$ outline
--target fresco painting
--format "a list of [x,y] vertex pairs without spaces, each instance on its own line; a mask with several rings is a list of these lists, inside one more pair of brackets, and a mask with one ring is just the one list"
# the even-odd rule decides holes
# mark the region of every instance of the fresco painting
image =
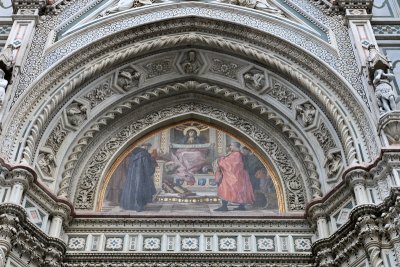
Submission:
[[102,211],[165,212],[170,207],[182,212],[203,212],[217,214],[235,211],[246,211],[250,213],[270,211],[278,211],[278,203],[276,191],[271,176],[258,156],[249,148],[241,142],[225,132],[200,122],[188,121],[160,131],[144,139],[124,154],[124,157],[117,162],[106,183],[100,206]]

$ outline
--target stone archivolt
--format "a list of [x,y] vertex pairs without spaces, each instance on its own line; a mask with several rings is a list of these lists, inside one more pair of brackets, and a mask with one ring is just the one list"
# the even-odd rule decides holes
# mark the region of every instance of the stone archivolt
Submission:
[[[32,161],[32,153],[34,152],[37,140],[35,136],[39,136],[47,119],[57,108],[64,96],[70,95],[81,84],[87,81],[97,73],[106,70],[112,65],[123,59],[129,58],[133,54],[141,53],[163,47],[182,45],[186,43],[203,43],[219,49],[227,49],[232,51],[257,60],[261,63],[268,65],[277,70],[281,75],[291,77],[292,81],[311,93],[315,98],[319,100],[330,118],[335,122],[334,126],[340,134],[342,143],[346,153],[346,157],[349,162],[358,162],[357,152],[353,144],[350,130],[335,103],[327,96],[323,93],[325,89],[321,88],[310,80],[307,75],[303,74],[301,68],[295,71],[285,63],[271,55],[267,55],[256,49],[251,49],[247,46],[240,44],[228,39],[216,38],[211,38],[197,34],[182,34],[179,36],[168,36],[161,38],[156,42],[137,44],[123,51],[115,53],[108,58],[97,63],[90,64],[91,67],[72,77],[68,83],[59,88],[51,101],[45,107],[30,128],[30,136],[27,136],[27,145],[24,150],[24,157],[27,162]],[[13,123],[8,129],[14,130],[13,135],[6,138],[9,138],[2,148],[4,152],[10,151],[13,137],[17,133],[22,132],[21,124],[23,120],[21,116],[25,117],[31,112],[25,108],[29,107],[34,99],[39,99],[35,97],[28,97],[20,103],[24,103],[14,118]],[[54,87],[54,80],[59,76],[50,74],[44,77],[51,77],[52,81],[48,80],[43,88],[43,80],[38,82],[35,87],[44,89]],[[68,70],[62,70],[57,67],[54,69],[55,73],[64,73]],[[348,105],[349,108],[358,108],[358,104],[353,103]],[[68,64],[63,67],[72,66],[74,61],[72,57]],[[322,80],[335,77],[331,75],[325,75]],[[355,112],[359,118],[363,112]],[[360,123],[365,123],[369,121],[365,119],[360,121]],[[87,59],[80,58],[79,61],[86,61]],[[347,97],[345,101],[351,100]],[[32,91],[38,90],[33,88]],[[19,130],[14,127],[20,128]],[[338,84],[344,84],[340,82]]]

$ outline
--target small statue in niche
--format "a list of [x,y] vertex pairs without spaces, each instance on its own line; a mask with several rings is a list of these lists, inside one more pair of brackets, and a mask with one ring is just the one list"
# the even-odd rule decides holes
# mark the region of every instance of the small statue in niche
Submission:
[[367,60],[369,76],[370,81],[373,85],[375,90],[375,94],[380,113],[381,115],[387,112],[392,111],[396,109],[396,102],[399,102],[395,95],[391,84],[389,83],[394,79],[394,75],[388,72],[392,69],[391,61],[384,55],[380,52],[374,44],[370,44],[368,47],[369,55]]
[[375,95],[377,99],[378,105],[381,113],[384,113],[395,110],[396,103],[395,101],[395,97],[390,81],[392,81],[394,77],[394,75],[389,73],[385,73],[382,69],[379,69],[374,72],[373,86],[374,84],[375,90]]
[[42,152],[41,152],[38,157],[38,164],[43,173],[48,176],[52,176],[54,170],[56,166],[55,159],[54,161],[54,156],[52,153]]
[[116,13],[127,10],[131,8],[134,8],[146,5],[151,5],[153,1],[149,0],[119,0],[117,4],[114,6],[108,8],[102,12],[100,14],[101,17]]
[[5,78],[4,80],[5,73],[1,68],[0,70],[0,109],[3,106],[5,98],[6,90],[7,84],[8,86],[8,82]]
[[198,59],[195,51],[190,51],[186,53],[186,58],[181,64],[183,71],[187,74],[197,74],[200,69],[200,65],[201,65]]
[[118,75],[117,82],[118,85],[125,90],[126,90],[133,87],[137,87],[139,83],[139,80],[141,76],[141,74],[135,70],[131,68],[127,68],[122,70],[121,70]]
[[249,88],[257,90],[261,90],[265,85],[265,76],[262,71],[256,70],[254,69],[244,74],[243,78],[244,78],[245,83]]

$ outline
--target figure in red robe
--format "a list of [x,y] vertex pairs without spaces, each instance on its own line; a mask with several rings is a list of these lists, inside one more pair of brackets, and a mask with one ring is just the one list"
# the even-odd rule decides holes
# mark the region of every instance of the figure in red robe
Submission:
[[245,210],[245,204],[252,204],[254,200],[253,190],[249,175],[245,168],[244,163],[240,149],[240,144],[237,142],[232,142],[230,146],[230,153],[226,156],[219,159],[217,163],[217,168],[215,174],[215,178],[218,185],[218,195],[222,200],[222,206],[214,210],[217,211],[228,211],[227,203],[230,202],[241,204],[234,210]]

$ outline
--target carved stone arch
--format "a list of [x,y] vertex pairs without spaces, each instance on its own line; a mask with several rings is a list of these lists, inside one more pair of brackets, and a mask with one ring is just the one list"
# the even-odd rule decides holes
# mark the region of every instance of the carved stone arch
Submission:
[[[92,143],[94,138],[101,138],[101,133],[122,116],[141,108],[156,109],[163,100],[167,97],[173,102],[187,95],[196,95],[199,100],[204,96],[211,97],[213,101],[217,101],[216,106],[223,107],[225,103],[234,102],[237,109],[246,110],[250,112],[247,116],[257,118],[263,123],[271,124],[270,131],[281,138],[286,138],[284,143],[299,155],[298,159],[303,168],[307,178],[305,182],[309,185],[310,193],[313,198],[320,197],[326,189],[324,185],[325,175],[322,166],[324,162],[318,162],[315,152],[316,147],[312,146],[302,132],[291,121],[272,106],[265,103],[253,96],[246,95],[245,91],[242,91],[205,83],[200,83],[196,81],[186,81],[188,82],[168,84],[162,87],[152,88],[131,93],[130,95],[124,95],[117,101],[111,103],[110,106],[102,106],[102,111],[94,116],[81,132],[75,137],[73,142],[66,144],[70,149],[60,156],[60,160],[63,159],[61,165],[65,167],[57,175],[60,185],[57,193],[61,196],[70,197],[70,185],[74,183],[72,179],[76,176],[75,172],[79,161],[91,155],[85,151],[88,145]],[[85,157],[81,154],[85,152]]]
[[[347,85],[329,68],[317,61],[320,68],[307,73],[299,68],[295,70],[284,61],[273,54],[280,49],[292,62],[300,62],[285,52],[289,44],[283,46],[278,44],[281,40],[273,39],[278,42],[275,48],[269,47],[274,53],[267,53],[256,44],[252,41],[246,44],[237,43],[234,39],[218,37],[212,38],[206,34],[194,33],[172,35],[142,43],[138,41],[135,45],[127,47],[127,42],[123,50],[115,51],[115,46],[107,59],[104,55],[103,49],[114,43],[106,41],[102,42],[103,47],[94,48],[96,44],[83,49],[79,52],[87,52],[87,54],[76,53],[69,58],[70,66],[64,66],[60,65],[49,71],[48,75],[43,75],[24,98],[15,106],[15,110],[20,106],[13,125],[9,127],[9,141],[2,147],[3,151],[12,150],[14,144],[11,140],[15,134],[20,135],[25,131],[28,135],[25,135],[26,144],[23,148],[23,157],[28,161],[32,161],[32,155],[37,145],[37,139],[43,131],[43,127],[63,100],[88,80],[108,70],[122,60],[126,60],[130,57],[171,47],[177,47],[188,44],[199,43],[214,49],[224,49],[228,52],[239,55],[269,66],[283,76],[289,77],[291,81],[305,88],[319,103],[322,109],[326,111],[340,135],[342,144],[346,153],[346,159],[351,163],[358,160],[357,151],[353,141],[353,128],[349,127],[342,112],[338,107],[338,103],[353,116],[359,118],[363,117],[362,107],[358,103],[356,98],[344,98],[335,103],[325,92],[330,89],[343,97],[343,92],[350,91]],[[34,111],[35,105],[42,106],[41,110],[34,121],[25,128],[26,123],[23,118]],[[374,140],[370,140],[368,133],[362,133],[367,127],[356,127],[354,131],[359,132],[365,142],[369,142],[369,146],[373,147]],[[42,96],[37,95],[38,91],[51,92],[52,97],[46,104]],[[316,60],[293,46],[292,48],[301,54],[302,59],[306,58],[307,62]],[[82,69],[81,65],[87,55],[93,62]],[[310,77],[310,73],[321,80],[317,85]],[[65,73],[72,73],[67,82],[63,81]],[[364,118],[355,120],[361,124],[370,122]],[[73,72],[79,67],[79,72]],[[119,46],[124,46],[123,41]],[[40,104],[34,104],[36,100]],[[140,33],[136,30],[131,32]]]
[[[113,161],[128,145],[158,128],[187,119],[195,119],[204,121],[208,123],[221,125],[223,129],[228,130],[235,136],[239,136],[258,150],[263,157],[268,158],[280,180],[284,192],[287,211],[300,211],[304,209],[307,201],[311,199],[310,192],[304,182],[306,180],[304,168],[300,162],[297,153],[287,146],[285,138],[272,133],[271,126],[262,125],[258,119],[258,124],[246,117],[247,113],[238,112],[237,107],[230,105],[230,109],[218,107],[218,103],[209,98],[208,104],[203,100],[198,102],[199,96],[193,95],[171,104],[169,97],[159,102],[157,109],[148,106],[144,106],[127,114],[117,122],[111,125],[101,139],[91,145],[84,154],[91,157],[82,156],[73,176],[78,178],[69,184],[69,197],[73,197],[74,206],[78,209],[91,210],[95,208],[96,195],[100,187],[99,181],[104,177]],[[127,121],[128,116],[132,119]]]

